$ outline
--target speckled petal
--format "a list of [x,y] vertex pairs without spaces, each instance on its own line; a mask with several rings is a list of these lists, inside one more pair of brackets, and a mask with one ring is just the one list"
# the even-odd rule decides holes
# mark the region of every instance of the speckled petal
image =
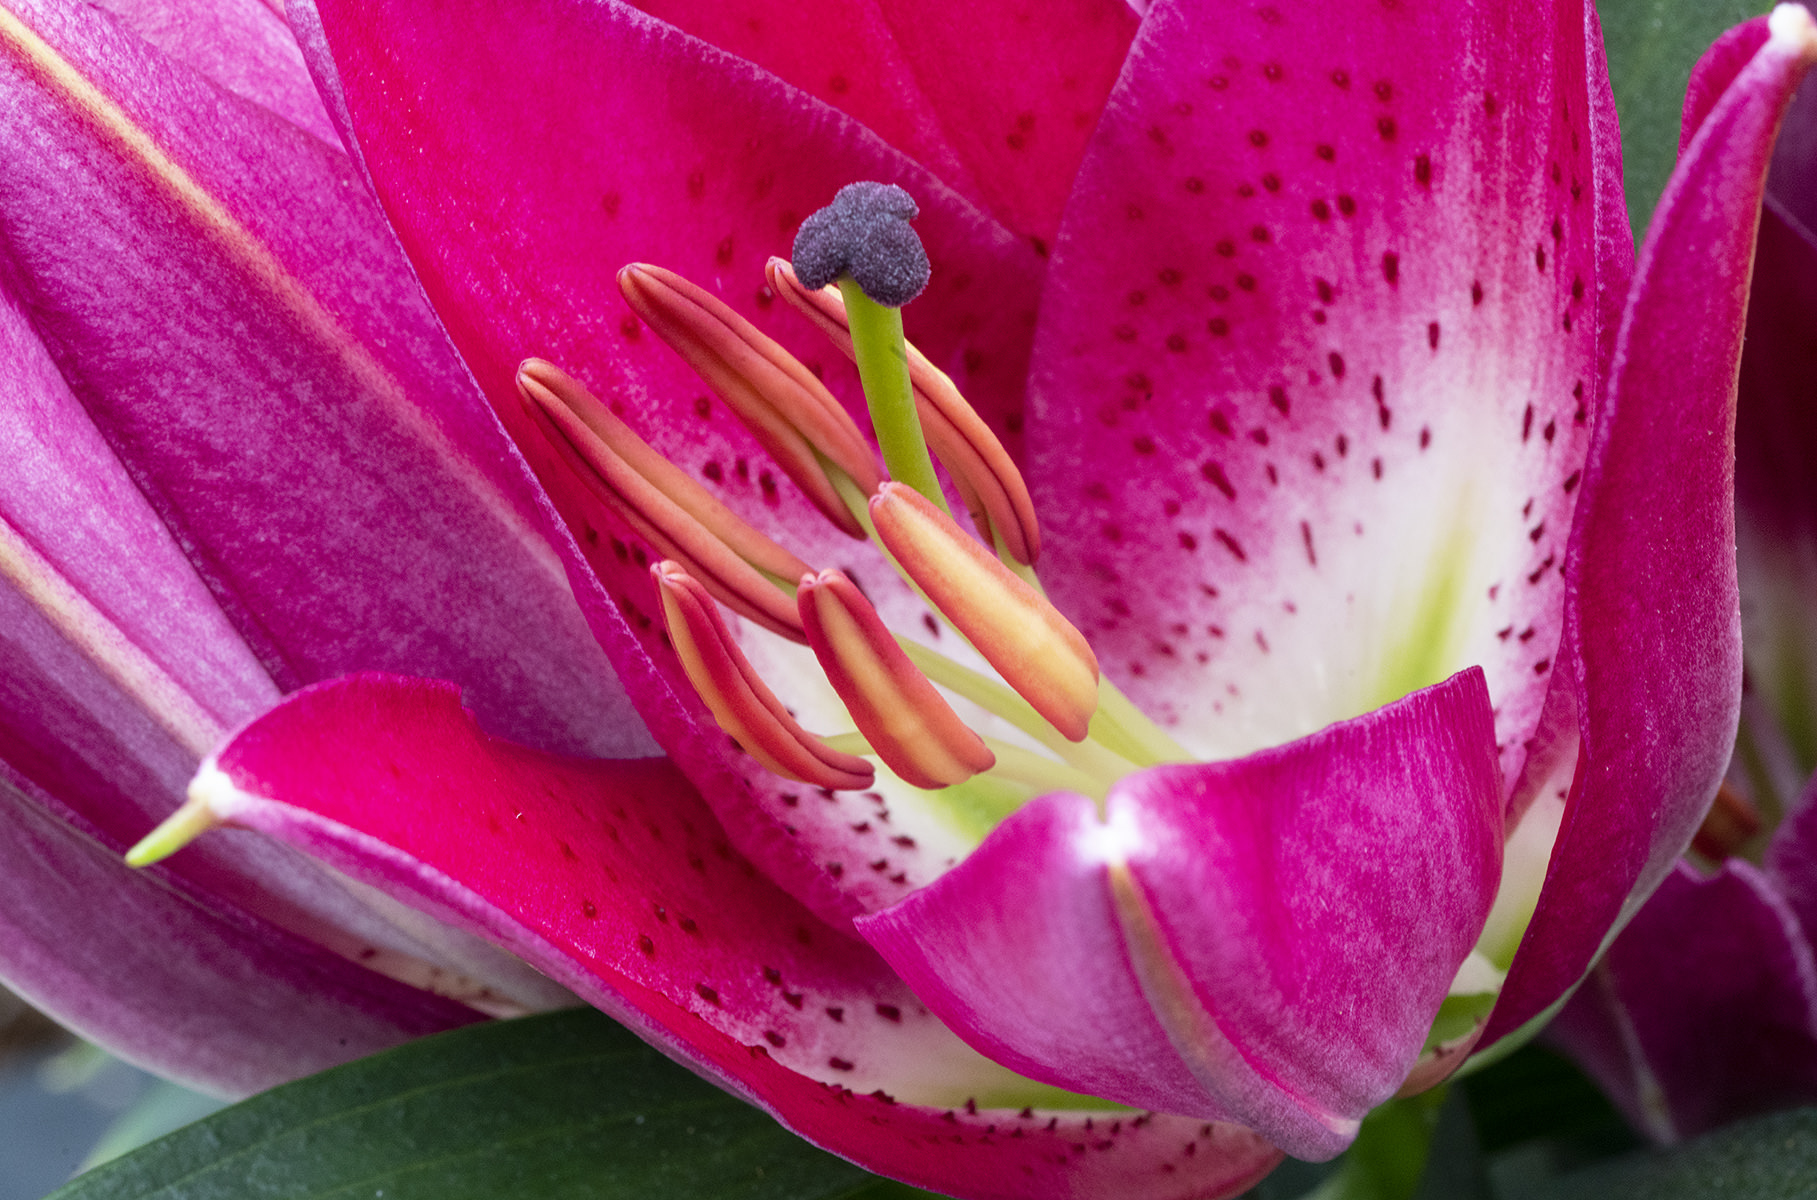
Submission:
[[1051,245],[1084,150],[1137,25],[1123,0],[1074,0],[1036,5],[1020,0],[935,4],[922,0],[829,0],[781,5],[756,0],[645,0],[637,7],[729,52],[743,57],[860,121],[1016,231]]
[[363,675],[303,691],[244,730],[203,771],[196,786],[221,816],[299,846],[445,920],[495,939],[697,1070],[765,1108],[804,1135],[871,1168],[962,1197],[1040,1200],[1053,1196],[1149,1199],[1230,1196],[1252,1184],[1279,1155],[1247,1130],[1103,1111],[1030,1113],[1067,1100],[976,1055],[939,1023],[865,945],[824,925],[734,852],[699,795],[667,760],[583,761],[536,753],[482,734],[448,685]]
[[1487,671],[1507,783],[1519,776],[1556,656],[1563,599],[1562,563],[1608,344],[1604,292],[1625,289],[1627,261],[1611,108],[1589,6],[1355,2],[1246,8],[1212,20],[1205,5],[1181,1],[1151,8],[1085,163],[1049,272],[1032,377],[1029,472],[1051,557],[1042,562],[1056,600],[1099,649],[1105,672],[1190,749],[1211,758],[1251,752],[1374,708],[1475,662]]
[[[1572,589],[1560,679],[1573,690],[1582,733],[1582,756],[1535,913],[1484,1037],[1485,1046],[1542,1013],[1578,982],[1599,950],[1671,869],[1698,826],[1731,757],[1742,685],[1733,506],[1735,388],[1759,207],[1778,122],[1817,48],[1817,34],[1804,10],[1784,5],[1774,19],[1778,29],[1727,84],[1690,139],[1647,232],[1618,339],[1607,410],[1598,423],[1566,569]],[[1720,49],[1693,76],[1724,67]]]
[[892,909],[860,919],[857,926],[935,1011],[984,1053],[1036,1078],[1140,1107],[1241,1121],[1300,1158],[1329,1159],[1350,1142],[1363,1115],[1396,1092],[1416,1059],[1441,1001],[1478,936],[1501,873],[1500,791],[1487,695],[1480,671],[1473,669],[1445,683],[1304,740],[1233,762],[1153,768],[1113,787],[1103,814],[1084,796],[1056,793],[1034,800],[1010,817],[960,866]]
[[[431,10],[401,0],[328,0],[291,6],[312,64],[433,304],[507,428],[520,420],[513,379],[519,361],[534,353],[564,366],[662,452],[818,570],[835,566],[856,579],[890,621],[914,599],[873,552],[838,533],[761,454],[752,438],[658,338],[641,327],[618,293],[613,274],[627,262],[659,262],[717,295],[813,368],[854,413],[864,412],[852,369],[816,329],[768,292],[762,269],[769,255],[787,252],[799,222],[854,179],[900,183],[914,195],[935,281],[906,313],[909,336],[988,413],[1018,412],[1041,262],[1024,241],[851,119],[745,63],[618,2],[520,0],[504,7],[472,0]],[[777,780],[734,749],[693,697],[655,622],[648,549],[554,473],[541,473],[600,582],[577,574],[574,589],[660,741],[714,805],[735,844],[825,916],[840,918],[891,902],[939,870],[947,854],[890,844],[870,802],[850,793],[828,803]],[[755,631],[743,648],[759,672],[786,692],[786,673]],[[919,628],[920,604],[898,628]]]

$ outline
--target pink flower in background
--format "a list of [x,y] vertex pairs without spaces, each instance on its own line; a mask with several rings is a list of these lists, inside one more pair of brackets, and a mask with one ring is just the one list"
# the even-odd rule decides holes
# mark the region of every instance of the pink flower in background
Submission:
[[[1685,846],[1727,759],[1739,683],[1728,433],[1753,222],[1778,113],[1811,50],[1795,8],[1711,109],[1631,273],[1599,41],[1587,7],[1514,13],[1494,4],[1310,14],[1160,4],[1145,16],[1082,0],[1068,13],[904,17],[890,6],[579,5],[549,1],[513,12],[324,3],[294,13],[353,165],[283,67],[263,91],[199,51],[241,35],[143,26],[229,91],[161,58],[97,14],[33,11],[6,26],[14,144],[63,148],[0,196],[22,345],[106,472],[46,456],[5,493],[45,497],[14,589],[46,631],[7,734],[17,819],[130,915],[119,939],[45,903],[46,873],[15,877],[31,929],[0,938],[5,971],[56,1009],[132,1012],[102,954],[175,945],[153,976],[204,1019],[238,1021],[218,1076],[244,1087],[327,1059],[336,1022],[371,1044],[461,1019],[462,1008],[397,986],[399,977],[507,1012],[561,1000],[523,961],[824,1145],[877,1170],[961,1195],[1220,1195],[1242,1190],[1279,1157],[1336,1154],[1368,1108],[1542,1018]],[[764,283],[801,220],[854,178],[900,182],[917,200],[934,283],[905,313],[911,340],[951,376],[1020,464],[1042,525],[1041,581],[1154,733],[1094,795],[1001,785],[1006,770],[936,793],[896,782],[824,793],[765,771],[713,723],[667,642],[647,542],[569,468],[519,401],[518,364],[538,356],[569,371],[669,459],[811,567],[843,569],[896,630],[950,646],[876,553],[838,530],[618,296],[625,262],[658,262],[715,293],[855,403],[851,368]],[[146,878],[115,872],[82,834],[116,847],[147,826],[215,735],[294,687],[365,668],[451,679],[462,688],[371,674],[308,688],[244,728],[203,766],[205,816],[272,834],[361,882],[317,873],[243,832],[207,836]],[[843,713],[798,647],[741,627],[740,648],[808,729],[835,733]],[[54,769],[122,725],[116,708],[151,731],[109,759],[121,780],[156,763],[158,787],[64,783]],[[95,475],[140,532],[100,530],[88,559],[68,549],[66,482]],[[142,1011],[95,1032],[171,1069],[208,1038],[165,1033]],[[134,627],[125,543],[187,600]],[[450,355],[359,190],[366,180],[467,372]],[[256,1049],[315,988],[334,999],[275,1056]],[[39,731],[73,679],[100,697]],[[560,591],[562,568],[609,669]]]

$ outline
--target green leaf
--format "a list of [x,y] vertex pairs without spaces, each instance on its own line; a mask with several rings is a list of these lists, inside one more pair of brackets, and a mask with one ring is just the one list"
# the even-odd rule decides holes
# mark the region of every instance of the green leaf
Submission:
[[389,1200],[487,1200],[526,1197],[549,1200],[597,1200],[711,1197],[715,1200],[845,1200],[880,1182],[862,1170],[807,1145],[769,1118],[675,1065],[596,1011],[576,1010],[512,1021],[483,1024],[410,1044],[261,1094],[76,1178],[51,1200],[274,1200],[301,1197]]
[[1638,238],[1658,201],[1676,159],[1678,134],[1685,91],[1692,65],[1722,31],[1768,10],[1759,0],[1598,0],[1614,95],[1621,122],[1625,188],[1631,223]]
[[1543,1194],[1543,1200],[1604,1200],[1608,1197],[1644,1197],[1648,1200],[1787,1200],[1817,1196],[1817,1109],[1803,1109],[1766,1116],[1726,1128],[1671,1150],[1633,1155],[1565,1176]]

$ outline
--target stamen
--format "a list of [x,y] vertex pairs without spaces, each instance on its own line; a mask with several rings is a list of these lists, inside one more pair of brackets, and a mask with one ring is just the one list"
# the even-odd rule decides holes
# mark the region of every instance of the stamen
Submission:
[[802,579],[797,597],[806,635],[832,685],[876,754],[901,778],[915,787],[930,789],[954,785],[991,768],[996,760],[981,738],[964,724],[930,681],[910,661],[868,601],[845,575],[833,569]]
[[868,496],[882,479],[875,457],[847,412],[803,364],[715,296],[673,272],[646,264],[629,264],[617,274],[622,293],[633,309],[713,390],[821,512],[853,538],[866,536],[840,499],[822,464],[823,458],[854,479]]
[[868,505],[880,541],[910,579],[1022,697],[1067,738],[1076,742],[1085,738],[1098,700],[1098,667],[1095,655],[1082,635],[1042,596],[914,491],[896,483],[885,483]]
[[876,774],[863,759],[835,750],[800,726],[758,676],[737,647],[706,590],[676,562],[666,560],[650,568],[662,601],[665,626],[689,679],[721,727],[763,766],[777,774],[829,789],[844,790],[869,788]]
[[[909,375],[922,428],[934,456],[946,467],[976,525],[987,541],[999,536],[1013,558],[1031,566],[1039,555],[1040,534],[1032,500],[1022,475],[997,437],[961,394],[948,375],[926,358],[912,343],[905,343]],[[850,358],[854,353],[847,312],[839,291],[831,287],[811,291],[803,285],[788,261],[773,256],[766,265],[766,278],[774,290],[811,320]]]
[[785,589],[809,569],[806,564],[753,528],[648,445],[575,380],[544,360],[530,359],[520,365],[517,381],[528,411],[550,443],[590,493],[666,557],[676,560],[721,603],[772,631],[797,642],[806,641],[792,596]]

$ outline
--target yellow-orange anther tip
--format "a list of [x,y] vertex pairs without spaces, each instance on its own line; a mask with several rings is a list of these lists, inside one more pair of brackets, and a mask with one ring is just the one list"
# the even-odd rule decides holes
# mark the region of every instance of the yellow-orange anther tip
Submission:
[[855,584],[838,570],[826,570],[803,581],[798,602],[808,642],[861,733],[878,756],[901,778],[917,788],[932,789],[956,785],[995,765],[995,755],[975,732],[966,726],[935,687],[908,658]]
[[912,488],[893,481],[884,483],[870,501],[870,512],[883,545],[942,614],[978,649],[1009,685],[1070,741],[1083,740],[1097,706],[1099,673],[1097,660],[1087,640],[1041,593],[1013,573]]
[[667,559],[651,565],[670,641],[691,683],[719,726],[764,767],[782,776],[835,790],[867,788],[874,780],[875,770],[866,760],[835,750],[801,727],[760,678],[734,642],[703,586],[688,575],[684,565]]

